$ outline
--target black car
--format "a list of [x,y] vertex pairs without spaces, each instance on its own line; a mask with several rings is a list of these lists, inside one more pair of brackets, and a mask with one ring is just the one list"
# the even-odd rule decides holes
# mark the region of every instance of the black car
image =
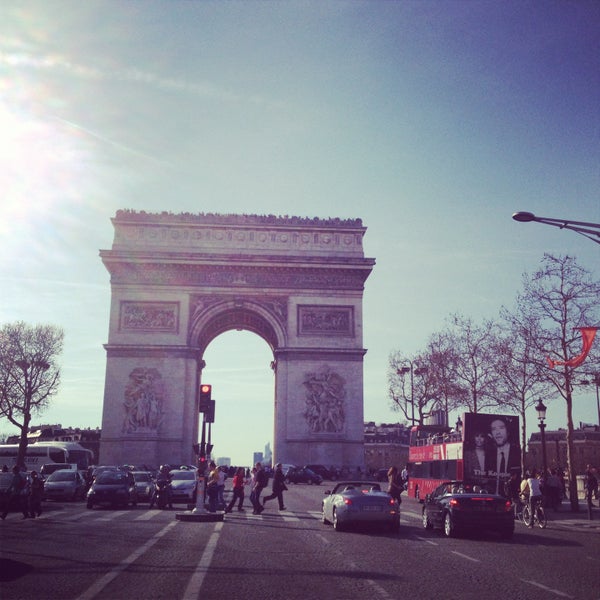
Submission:
[[319,464],[313,464],[309,465],[306,465],[305,468],[308,469],[321,476],[323,480],[337,481],[338,477],[338,473],[337,469],[333,468],[327,468],[326,466]]
[[134,476],[130,471],[112,470],[107,470],[100,473],[95,479],[87,495],[87,508],[92,509],[94,505],[107,504],[114,506],[120,505],[125,506],[131,505],[135,508],[138,499]]
[[310,469],[306,468],[290,468],[286,474],[285,479],[286,483],[292,483],[296,484],[300,483],[304,483],[320,485],[324,481],[322,477]]
[[509,539],[513,536],[514,528],[514,519],[511,501],[501,496],[488,492],[480,487],[461,481],[448,481],[438,486],[433,493],[426,496],[422,516],[422,524],[425,529],[441,528],[447,537],[454,537],[464,532],[473,531],[496,531],[503,539]]

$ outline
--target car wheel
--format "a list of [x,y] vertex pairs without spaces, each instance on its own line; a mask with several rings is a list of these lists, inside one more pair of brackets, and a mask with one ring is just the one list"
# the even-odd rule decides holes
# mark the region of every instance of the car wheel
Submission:
[[389,527],[390,531],[394,533],[398,533],[400,530],[400,520],[398,519],[392,522]]
[[93,503],[89,501],[87,503],[87,509],[93,509]]
[[344,527],[343,525],[338,518],[337,512],[335,508],[333,510],[333,526],[335,530],[339,532],[343,531]]
[[456,527],[450,514],[451,513],[446,513],[444,520],[444,534],[448,537],[456,537],[457,534]]
[[425,510],[423,510],[422,517],[422,522],[423,528],[427,530],[432,530],[433,526],[429,519]]

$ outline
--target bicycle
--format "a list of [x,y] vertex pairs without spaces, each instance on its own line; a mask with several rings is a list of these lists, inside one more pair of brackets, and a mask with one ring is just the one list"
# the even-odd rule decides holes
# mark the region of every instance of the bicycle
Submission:
[[537,524],[542,529],[546,528],[547,524],[547,519],[541,501],[535,503],[533,514],[531,514],[531,507],[529,502],[524,504],[522,510],[522,521],[528,526],[532,527]]

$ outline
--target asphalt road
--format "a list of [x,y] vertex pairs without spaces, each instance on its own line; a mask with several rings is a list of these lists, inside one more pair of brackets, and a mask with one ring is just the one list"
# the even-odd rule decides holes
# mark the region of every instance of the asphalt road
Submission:
[[21,520],[21,515],[13,512],[0,525],[0,596],[3,600],[82,599],[195,599],[212,600],[323,599],[478,598],[527,599],[600,598],[600,529],[581,520],[571,520],[567,514],[552,515],[547,530],[529,530],[518,522],[513,541],[504,541],[485,535],[450,540],[422,528],[419,503],[406,498],[402,505],[401,533],[361,531],[337,532],[320,521],[320,502],[328,483],[319,486],[291,485],[285,499],[288,510],[280,512],[273,500],[260,516],[252,516],[248,501],[246,513],[229,513],[221,523],[189,523],[175,519],[176,510],[149,510],[144,506],[126,510],[86,509],[83,503],[47,503],[42,518]]

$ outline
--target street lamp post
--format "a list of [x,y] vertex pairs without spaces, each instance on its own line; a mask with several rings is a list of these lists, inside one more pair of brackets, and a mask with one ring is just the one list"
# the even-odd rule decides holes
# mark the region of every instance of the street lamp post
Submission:
[[545,446],[545,430],[546,426],[545,422],[546,414],[547,407],[543,404],[541,398],[540,398],[537,405],[535,407],[536,412],[537,410],[538,416],[539,426],[541,434],[542,454],[543,472],[544,477],[547,471],[546,444]]
[[596,372],[598,373],[590,374],[592,377],[591,381],[587,380],[584,380],[580,383],[583,385],[588,385],[591,383],[595,384],[596,390],[597,411],[598,419],[598,424],[600,427],[600,390],[599,392],[600,384],[600,373]]
[[408,360],[410,367],[406,366],[400,367],[396,370],[398,375],[405,375],[410,373],[411,401],[411,424],[414,425],[415,421],[414,393],[414,375],[423,375],[427,373],[429,367],[425,366],[420,367],[415,365],[412,361]]
[[596,223],[574,221],[570,220],[553,218],[539,217],[530,212],[520,211],[512,215],[513,220],[520,222],[536,222],[574,231],[595,242],[600,244],[600,224]]
[[463,423],[461,418],[459,414],[455,425],[455,429],[460,439],[462,439],[462,435]]

